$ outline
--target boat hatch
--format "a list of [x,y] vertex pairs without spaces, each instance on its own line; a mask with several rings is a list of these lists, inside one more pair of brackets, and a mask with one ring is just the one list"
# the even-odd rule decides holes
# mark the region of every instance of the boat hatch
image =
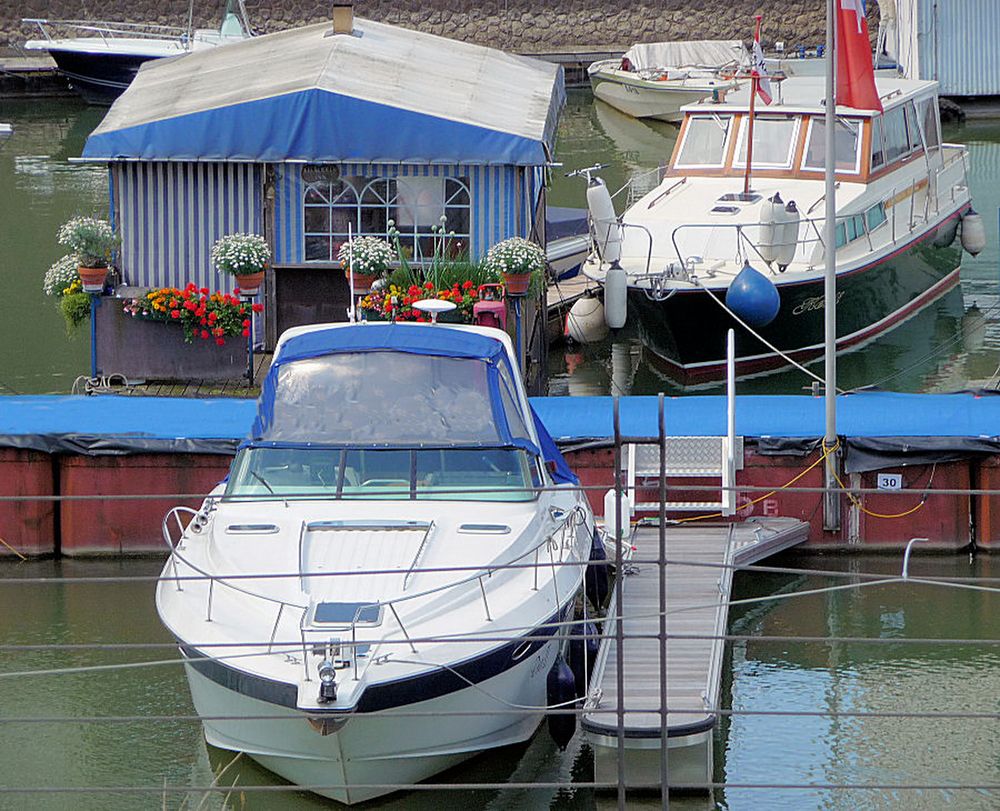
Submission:
[[383,608],[379,603],[361,602],[321,602],[314,605],[311,611],[310,624],[349,625],[361,625],[376,626],[381,624]]
[[713,213],[733,215],[739,212],[739,208],[737,206],[729,205],[718,205],[709,210]]
[[718,199],[719,202],[739,202],[751,204],[758,202],[762,199],[762,195],[754,192],[741,193],[728,193],[721,195]]

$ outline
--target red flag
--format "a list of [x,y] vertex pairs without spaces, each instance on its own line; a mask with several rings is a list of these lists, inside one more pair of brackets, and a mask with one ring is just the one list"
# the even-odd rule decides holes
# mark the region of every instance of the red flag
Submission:
[[[758,79],[757,86],[757,92],[766,105],[772,103],[771,84],[767,74],[766,65],[760,43],[758,38],[755,38],[753,45],[753,60],[752,77]],[[759,27],[757,34],[759,36]]]
[[881,112],[883,108],[875,85],[872,52],[863,0],[838,0],[836,53],[837,57],[836,104],[859,109],[875,110]]

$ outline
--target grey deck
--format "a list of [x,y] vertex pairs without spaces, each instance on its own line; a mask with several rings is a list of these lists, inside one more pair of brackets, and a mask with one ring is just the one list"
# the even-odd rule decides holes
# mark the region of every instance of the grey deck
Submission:
[[[668,526],[666,538],[667,550],[667,568],[667,636],[666,648],[668,737],[700,733],[714,726],[719,703],[723,641],[716,639],[677,639],[673,635],[719,636],[727,633],[728,607],[723,604],[730,593],[732,569],[718,568],[723,564],[747,565],[806,540],[809,525],[791,518],[761,518],[740,524]],[[582,729],[601,736],[616,736],[618,703],[623,697],[625,737],[630,738],[661,738],[660,641],[654,638],[659,632],[659,573],[656,564],[638,563],[620,580],[623,590],[624,644],[624,690],[619,692],[616,675],[619,652],[615,640],[614,595],[592,681],[588,709],[601,711],[583,713]],[[637,560],[656,559],[659,546],[659,529],[641,527],[632,539]]]

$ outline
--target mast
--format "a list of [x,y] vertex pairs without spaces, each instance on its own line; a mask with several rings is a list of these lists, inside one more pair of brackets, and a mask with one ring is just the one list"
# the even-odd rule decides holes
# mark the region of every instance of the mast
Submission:
[[[836,217],[835,182],[836,155],[835,148],[836,102],[835,82],[836,60],[836,17],[833,0],[827,0],[826,17],[826,40],[825,167],[825,272],[824,276],[825,418],[824,448],[832,448],[837,441],[836,410]],[[837,457],[831,457],[825,466],[826,492],[824,502],[824,529],[840,529],[839,499],[835,490],[834,467]]]
[[[759,73],[755,64],[751,72],[751,93],[749,111],[747,142],[747,155],[745,171],[743,195],[748,197],[750,190],[750,181],[752,169],[753,142],[755,109],[755,104],[760,80]],[[759,42],[762,15],[755,15],[755,31],[754,40]]]

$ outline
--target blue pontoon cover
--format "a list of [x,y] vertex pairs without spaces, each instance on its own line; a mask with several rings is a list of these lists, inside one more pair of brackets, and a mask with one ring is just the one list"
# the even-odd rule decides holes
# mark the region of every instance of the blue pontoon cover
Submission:
[[558,120],[565,98],[562,70],[558,65],[493,49],[357,18],[352,35],[330,36],[330,23],[312,25],[147,63],[86,142],[83,157],[101,160],[163,160],[184,161],[437,163],[541,166],[551,159]]
[[247,445],[334,445],[437,446],[501,445],[518,447],[540,454],[520,406],[519,387],[503,344],[497,339],[468,330],[410,324],[371,324],[323,328],[295,335],[281,343],[263,384],[258,411]]

